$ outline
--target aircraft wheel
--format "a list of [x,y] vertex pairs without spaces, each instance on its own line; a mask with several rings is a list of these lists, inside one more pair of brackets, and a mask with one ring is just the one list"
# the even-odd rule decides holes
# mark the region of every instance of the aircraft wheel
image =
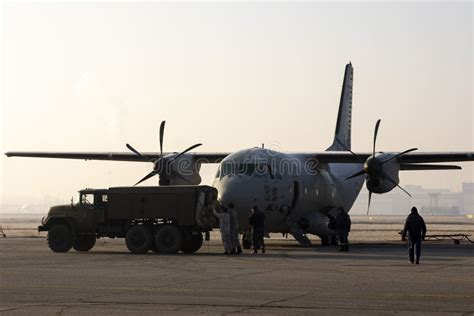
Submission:
[[203,240],[202,233],[197,234],[199,235],[191,235],[191,239],[185,239],[181,248],[182,253],[194,253],[198,251],[201,247],[203,243]]
[[96,239],[95,235],[80,235],[76,237],[75,237],[73,241],[72,242],[72,247],[77,251],[88,251],[93,248],[94,244],[95,246]]
[[243,249],[251,249],[252,245],[252,240],[250,234],[246,234],[248,235],[247,237],[245,233],[244,233],[242,237],[242,245]]
[[330,246],[331,242],[331,239],[329,235],[325,235],[320,237],[321,241],[321,245],[324,246]]
[[166,254],[173,254],[178,252],[182,248],[183,244],[183,234],[180,228],[176,226],[172,225],[165,225],[158,230],[156,234],[154,239],[156,247],[158,248],[159,252]]
[[54,252],[67,252],[71,249],[72,245],[72,234],[70,229],[67,225],[61,224],[56,224],[49,229],[47,238],[47,242],[50,249]]
[[150,250],[153,239],[152,232],[150,228],[144,225],[137,225],[132,227],[127,231],[125,239],[127,248],[133,253],[142,254],[146,253]]

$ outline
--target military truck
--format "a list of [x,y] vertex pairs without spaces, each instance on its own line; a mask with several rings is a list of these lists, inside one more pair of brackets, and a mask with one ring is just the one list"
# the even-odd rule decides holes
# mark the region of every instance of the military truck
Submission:
[[66,252],[73,248],[77,251],[88,251],[93,248],[97,238],[103,237],[116,238],[125,238],[126,247],[133,253],[145,253],[151,250],[155,252],[170,254],[179,252],[188,253],[193,253],[199,250],[203,242],[203,233],[208,232],[217,224],[212,211],[217,201],[217,189],[207,186],[156,186],[154,187],[114,187],[107,189],[86,189],[79,191],[79,202],[51,207],[47,216],[43,218],[38,230],[48,232],[47,239],[49,248],[55,252]]

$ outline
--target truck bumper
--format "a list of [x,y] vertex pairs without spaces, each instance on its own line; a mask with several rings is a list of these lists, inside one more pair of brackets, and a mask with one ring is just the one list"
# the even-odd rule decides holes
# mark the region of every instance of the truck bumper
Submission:
[[43,217],[41,221],[41,225],[38,226],[38,232],[45,231],[49,230],[45,227],[46,225],[47,217]]

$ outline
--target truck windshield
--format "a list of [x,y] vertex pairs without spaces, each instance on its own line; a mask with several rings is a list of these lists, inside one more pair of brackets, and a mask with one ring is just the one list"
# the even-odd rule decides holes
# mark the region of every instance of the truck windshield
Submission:
[[81,194],[81,196],[80,203],[83,204],[88,205],[93,204],[94,200],[94,195],[92,194]]

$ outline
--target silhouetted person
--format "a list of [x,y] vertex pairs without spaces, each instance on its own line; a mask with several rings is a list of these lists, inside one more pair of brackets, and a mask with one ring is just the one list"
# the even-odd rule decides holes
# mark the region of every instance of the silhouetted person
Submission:
[[264,225],[265,227],[265,215],[259,210],[257,206],[252,207],[252,213],[249,218],[249,223],[252,227],[253,232],[252,237],[253,249],[253,253],[258,253],[258,249],[262,248],[262,253],[265,253],[264,234],[265,230]]
[[225,250],[224,254],[230,254],[232,251],[230,231],[230,214],[228,213],[226,208],[221,206],[218,211],[214,209],[213,211],[216,217],[218,217],[219,221],[219,227],[220,229],[222,242]]
[[343,208],[342,207],[338,209],[338,212],[335,221],[335,226],[338,238],[339,244],[339,251],[349,251],[349,246],[348,237],[351,227],[351,221],[349,215],[345,212]]
[[230,238],[232,250],[231,253],[234,254],[241,254],[242,250],[239,239],[239,225],[237,212],[234,207],[233,203],[230,203],[227,210],[230,216]]
[[406,220],[404,228],[402,234],[402,240],[406,240],[407,233],[408,233],[409,255],[410,262],[413,264],[415,261],[415,251],[416,253],[416,264],[419,264],[419,260],[421,255],[421,241],[425,239],[426,231],[426,225],[422,216],[419,215],[416,207],[412,207],[411,212],[408,216]]

